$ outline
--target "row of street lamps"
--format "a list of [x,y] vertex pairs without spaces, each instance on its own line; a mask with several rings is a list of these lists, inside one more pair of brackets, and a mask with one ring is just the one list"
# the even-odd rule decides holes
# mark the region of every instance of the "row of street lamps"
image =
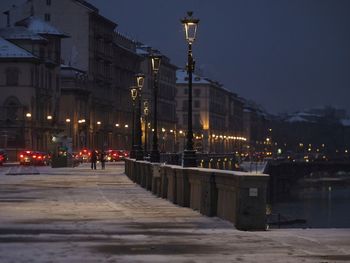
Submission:
[[[182,163],[184,167],[192,167],[196,166],[196,152],[194,149],[192,121],[192,73],[194,72],[195,64],[192,53],[192,46],[196,38],[197,28],[199,21],[199,19],[192,18],[193,12],[187,12],[188,16],[181,20],[184,27],[186,40],[188,44],[188,59],[187,63],[188,83],[188,120],[187,141],[186,146],[184,150]],[[133,116],[132,121],[133,125],[132,134],[132,150],[129,157],[139,160],[143,160],[144,154],[142,147],[141,115],[141,94],[145,76],[139,73],[136,77],[137,86],[131,87],[131,95],[133,106]],[[162,58],[161,55],[155,54],[150,55],[154,82],[153,83],[153,128],[152,149],[150,153],[150,162],[160,162],[160,153],[158,147],[158,116],[157,118],[158,110],[158,75],[160,68]],[[144,114],[146,118],[146,126],[147,125],[148,107],[148,102],[144,101]],[[145,132],[145,151],[147,151],[147,126],[146,127]]]

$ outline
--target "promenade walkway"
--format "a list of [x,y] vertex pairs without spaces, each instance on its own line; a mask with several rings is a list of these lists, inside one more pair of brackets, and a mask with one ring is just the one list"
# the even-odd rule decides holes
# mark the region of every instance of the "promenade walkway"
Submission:
[[97,262],[240,262],[350,262],[350,229],[327,229],[323,230],[313,229],[273,230],[261,232],[244,232],[236,230],[232,224],[217,218],[207,218],[188,208],[179,207],[150,193],[132,182],[124,174],[124,165],[112,163],[106,169],[93,171],[86,165],[73,168],[54,169],[47,167],[38,167],[39,175],[6,175],[9,168],[0,167],[0,263],[17,262],[82,262],[86,263]]

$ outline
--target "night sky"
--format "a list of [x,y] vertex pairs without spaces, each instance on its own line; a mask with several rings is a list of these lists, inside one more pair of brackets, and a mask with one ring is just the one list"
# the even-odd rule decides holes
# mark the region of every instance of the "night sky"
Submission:
[[[180,20],[185,15],[187,10],[193,10],[195,16],[201,20],[197,40],[193,46],[197,67],[207,76],[224,84],[226,88],[245,98],[254,100],[272,113],[300,110],[312,107],[321,107],[327,105],[344,108],[350,111],[350,1],[344,0],[181,0],[88,0],[100,9],[101,14],[117,22],[119,31],[135,39],[155,47],[170,57],[173,63],[181,67],[186,63],[186,45]],[[2,10],[16,1],[12,0],[1,0],[0,6]]]

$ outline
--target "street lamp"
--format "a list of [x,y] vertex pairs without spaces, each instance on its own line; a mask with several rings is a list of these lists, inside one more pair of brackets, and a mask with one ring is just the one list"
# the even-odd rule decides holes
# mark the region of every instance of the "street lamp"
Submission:
[[138,105],[136,113],[136,148],[135,146],[136,154],[136,160],[143,160],[144,156],[143,155],[142,142],[142,138],[141,119],[141,100],[142,90],[144,83],[145,76],[142,74],[138,74],[134,77],[136,77],[136,81],[138,90]]
[[148,144],[148,122],[149,108],[149,104],[148,100],[145,100],[143,103],[144,108],[143,113],[144,113],[145,127],[145,136],[144,151],[147,156]]
[[160,56],[162,55],[156,55],[154,54],[149,57],[151,58],[152,70],[154,77],[154,97],[153,102],[154,100],[153,111],[153,131],[152,150],[150,156],[150,161],[153,162],[159,162],[160,160],[160,154],[158,148],[157,124],[158,120],[157,119],[157,107],[158,79],[157,79],[160,67],[162,57]]
[[196,163],[196,153],[193,147],[194,143],[193,140],[192,117],[192,74],[194,70],[195,64],[192,54],[192,45],[196,38],[197,27],[200,20],[192,17],[193,12],[188,12],[187,14],[188,16],[181,20],[185,30],[185,36],[188,43],[188,61],[187,65],[188,79],[188,123],[187,140],[186,147],[183,154],[183,167],[193,167],[197,166]]
[[[130,90],[131,91],[132,105],[132,111],[133,109],[132,116],[132,134],[130,158],[134,158],[136,157],[135,148],[135,102],[138,95],[138,91],[137,87],[133,86],[132,86]],[[126,124],[125,127],[127,128]]]

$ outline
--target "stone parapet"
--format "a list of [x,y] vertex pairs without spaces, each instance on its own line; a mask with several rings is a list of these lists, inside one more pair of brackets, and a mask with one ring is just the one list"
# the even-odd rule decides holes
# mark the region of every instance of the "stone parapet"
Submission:
[[138,161],[131,159],[125,159],[125,171],[128,177],[156,195],[167,199],[175,204],[185,207],[189,207],[207,216],[217,216],[234,224],[237,229],[242,230],[265,230],[266,226],[266,205],[267,187],[269,176],[265,174],[256,174],[241,172],[201,168],[184,168],[180,166],[168,165],[143,161]]

